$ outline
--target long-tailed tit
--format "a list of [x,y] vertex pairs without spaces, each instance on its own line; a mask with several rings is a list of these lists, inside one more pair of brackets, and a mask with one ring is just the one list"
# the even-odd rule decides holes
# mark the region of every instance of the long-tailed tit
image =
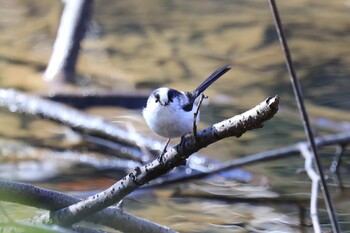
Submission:
[[[194,114],[196,112],[199,102],[200,95],[215,81],[227,72],[230,68],[227,64],[214,72],[201,84],[192,92],[186,92],[164,87],[158,88],[151,93],[147,101],[147,105],[143,110],[143,115],[147,124],[154,132],[163,137],[168,138],[168,141],[163,151],[164,153],[171,138],[180,137],[187,133],[191,132],[193,128]],[[196,121],[197,123],[199,120],[199,115],[198,113]]]

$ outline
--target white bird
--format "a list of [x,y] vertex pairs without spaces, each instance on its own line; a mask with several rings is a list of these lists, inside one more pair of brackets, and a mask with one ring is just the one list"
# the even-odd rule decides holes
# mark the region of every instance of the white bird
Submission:
[[[192,92],[179,91],[171,88],[163,87],[157,89],[152,92],[148,98],[146,107],[143,110],[143,116],[147,124],[154,132],[163,137],[169,138],[163,151],[164,153],[171,138],[180,137],[193,130],[194,113],[196,112],[199,102],[200,95],[214,82],[229,70],[231,69],[227,64],[214,72],[201,84]],[[195,121],[199,122],[199,113]]]

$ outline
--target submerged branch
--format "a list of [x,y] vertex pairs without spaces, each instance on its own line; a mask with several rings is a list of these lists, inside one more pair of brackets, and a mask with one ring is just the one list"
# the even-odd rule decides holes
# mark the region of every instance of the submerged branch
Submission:
[[72,93],[55,93],[48,95],[42,95],[42,97],[58,102],[71,105],[77,108],[84,108],[96,106],[115,106],[127,108],[132,109],[139,109],[145,106],[148,98],[149,92],[139,90],[132,93],[126,93],[106,92],[107,91],[99,92],[88,92],[84,91]]
[[92,214],[118,202],[127,195],[132,192],[140,186],[170,171],[176,167],[186,164],[187,159],[190,155],[199,150],[226,137],[239,137],[247,131],[254,129],[261,128],[264,122],[272,118],[278,110],[279,97],[269,98],[252,109],[242,114],[223,121],[219,123],[215,124],[208,128],[198,132],[195,139],[192,134],[182,138],[181,143],[167,151],[163,156],[162,163],[157,159],[146,165],[141,167],[137,167],[128,175],[103,192],[97,194],[89,197],[82,201],[61,210],[42,215],[40,219],[45,223],[55,223],[61,225],[69,225],[82,220]]
[[[151,151],[158,151],[160,147],[159,143],[135,133],[129,132],[115,124],[107,121],[101,117],[89,115],[68,106],[38,97],[13,90],[0,89],[0,107],[5,108],[12,112],[17,112],[33,116],[37,116],[59,123],[66,125],[76,131],[116,142],[126,146],[126,150],[130,149],[130,147],[137,147],[144,146]],[[141,158],[136,158],[134,159],[138,160]]]
[[39,148],[31,146],[25,143],[19,141],[0,138],[0,159],[3,163],[9,160],[34,160],[37,162],[42,162],[49,161],[53,163],[59,163],[64,161],[72,165],[77,164],[81,164],[92,167],[98,170],[102,170],[111,169],[121,171],[126,171],[130,170],[136,166],[142,165],[136,161],[104,156],[102,155],[89,152],[84,152],[72,151],[71,149],[60,151],[44,148]]

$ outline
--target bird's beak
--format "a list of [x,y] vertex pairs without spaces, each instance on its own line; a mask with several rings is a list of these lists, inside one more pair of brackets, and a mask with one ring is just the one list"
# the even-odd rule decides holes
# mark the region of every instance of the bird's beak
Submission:
[[165,106],[169,105],[169,102],[165,101],[161,101],[160,99],[159,103],[163,106]]

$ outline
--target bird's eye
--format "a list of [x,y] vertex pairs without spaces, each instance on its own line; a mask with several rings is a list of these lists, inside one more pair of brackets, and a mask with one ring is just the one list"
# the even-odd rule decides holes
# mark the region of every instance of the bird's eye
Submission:
[[167,95],[169,102],[173,102],[174,96],[175,95],[174,90],[170,89],[167,93]]
[[155,97],[155,101],[156,103],[159,102],[160,98],[159,94],[156,94]]

